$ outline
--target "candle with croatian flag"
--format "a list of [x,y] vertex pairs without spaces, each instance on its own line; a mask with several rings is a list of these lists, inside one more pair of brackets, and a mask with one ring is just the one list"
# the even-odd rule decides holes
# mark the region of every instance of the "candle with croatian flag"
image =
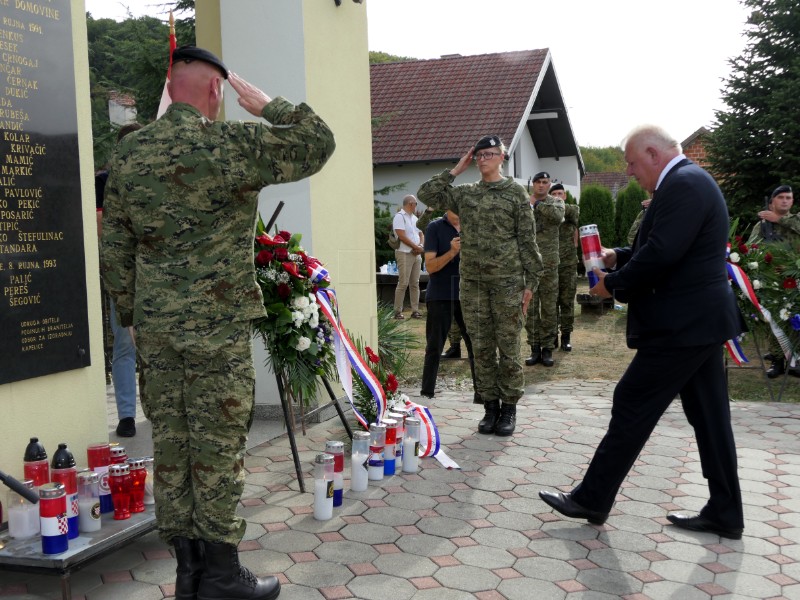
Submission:
[[403,441],[404,433],[404,422],[406,414],[395,411],[387,413],[387,418],[397,420],[397,425],[395,437],[395,449],[396,471],[402,470]]
[[336,507],[342,506],[343,500],[343,479],[344,457],[344,444],[340,441],[327,441],[325,451],[334,457],[333,482],[333,506]]
[[398,424],[395,419],[384,418],[383,423],[386,428],[384,456],[384,475],[389,476],[395,474],[396,468],[396,435]]
[[40,526],[42,541],[42,553],[47,555],[65,552],[68,548],[68,524],[66,510],[67,505],[65,487],[62,483],[50,482],[39,487],[39,504]]
[[595,286],[599,280],[592,270],[595,267],[603,271],[605,266],[601,255],[602,251],[598,227],[596,224],[588,224],[579,228],[583,260],[590,288]]
[[368,479],[371,481],[382,481],[384,474],[384,459],[386,432],[386,426],[383,424],[374,423],[370,425],[370,454],[368,472]]

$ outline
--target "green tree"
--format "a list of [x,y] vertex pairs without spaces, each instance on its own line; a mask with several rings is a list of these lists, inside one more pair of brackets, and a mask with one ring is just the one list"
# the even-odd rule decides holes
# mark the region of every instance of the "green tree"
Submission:
[[731,216],[739,219],[743,226],[748,226],[756,220],[755,214],[763,205],[765,195],[780,183],[800,185],[800,37],[800,11],[796,0],[742,0],[742,4],[752,10],[743,35],[749,40],[741,56],[730,59],[731,74],[724,82],[722,98],[727,107],[717,112],[708,149],[712,170],[720,183],[729,205]]
[[614,220],[614,202],[610,191],[605,187],[594,185],[590,185],[582,190],[580,198],[580,213],[579,220],[580,226],[591,224],[597,224],[602,244],[607,247],[611,247],[617,244],[617,239]]
[[601,172],[625,172],[626,166],[624,159],[623,151],[617,147],[610,146],[608,147],[580,147],[581,155],[583,159],[586,171],[594,173]]
[[618,193],[616,201],[615,220],[616,235],[617,243],[624,246],[627,245],[627,237],[632,224],[642,209],[641,202],[649,197],[648,193],[633,179],[629,184]]
[[137,121],[147,123],[155,118],[165,81],[169,48],[168,9],[173,8],[177,13],[188,12],[188,18],[176,20],[176,36],[179,44],[194,43],[194,0],[178,0],[174,2],[160,5],[158,12],[163,13],[163,19],[153,17],[129,18],[119,22],[109,19],[95,19],[87,12],[87,34],[95,167],[100,168],[107,162],[116,141],[116,129],[109,121],[108,102],[111,91],[128,94],[136,100]]
[[369,64],[386,63],[419,60],[415,58],[398,56],[379,51],[369,51]]

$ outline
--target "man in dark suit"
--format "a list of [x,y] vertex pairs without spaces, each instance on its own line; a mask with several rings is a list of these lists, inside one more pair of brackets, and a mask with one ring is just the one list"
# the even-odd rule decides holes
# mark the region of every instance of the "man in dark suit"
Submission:
[[704,476],[707,480],[711,498],[698,515],[669,514],[668,520],[683,529],[713,533],[732,539],[741,539],[744,523],[721,344],[742,332],[742,321],[726,276],[725,253],[729,225],[727,208],[721,192],[711,176],[684,156],[680,144],[659,127],[646,125],[634,129],[623,144],[628,171],[653,197],[632,247],[603,250],[607,274],[595,269],[600,281],[589,293],[628,301],[627,345],[638,351],[615,388],[610,424],[581,483],[569,493],[540,492],[541,499],[562,514],[600,525],[605,521],[623,481],[664,411],[679,393],[684,411],[695,432]]

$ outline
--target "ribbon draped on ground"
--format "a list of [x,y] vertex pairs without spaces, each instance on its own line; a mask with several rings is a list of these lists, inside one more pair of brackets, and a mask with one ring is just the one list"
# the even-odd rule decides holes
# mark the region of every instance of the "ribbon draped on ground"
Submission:
[[[785,356],[790,362],[790,366],[794,366],[798,358],[797,354],[793,354],[791,342],[788,337],[773,319],[770,311],[761,305],[753,287],[747,275],[741,267],[728,261],[726,265],[729,278],[734,281],[739,288],[762,316],[764,321],[768,323],[772,332]],[[735,363],[739,365],[744,362],[749,362],[745,356],[738,341],[734,339],[726,342],[725,346]],[[730,243],[727,247],[726,257],[730,256]]]
[[[376,404],[377,421],[380,422],[386,409],[386,400],[384,391],[380,383],[352,342],[340,320],[336,295],[333,289],[320,287],[315,294],[320,310],[330,323],[333,332],[336,362],[340,381],[350,403],[357,420],[366,430],[370,427],[366,419],[356,408],[352,389],[352,367],[372,394]],[[313,282],[330,281],[328,272],[320,262],[313,258],[313,264],[309,264],[309,275]]]
[[[387,408],[385,392],[377,378],[353,344],[340,320],[336,296],[333,289],[319,287],[315,294],[320,310],[331,325],[334,337],[336,362],[339,377],[357,420],[365,429],[369,429],[369,424],[366,419],[355,406],[352,388],[352,367],[371,392],[376,404],[376,422],[380,423]],[[432,456],[448,469],[461,468],[441,449],[439,432],[429,408],[406,400],[405,409],[407,413],[415,415],[420,421],[420,457]],[[315,283],[323,281],[330,282],[328,271],[317,259],[309,256],[307,265],[310,279]]]
[[419,456],[424,457],[431,456],[437,459],[441,465],[448,469],[460,469],[459,465],[454,461],[441,449],[439,432],[432,415],[430,411],[427,407],[417,404],[407,399],[405,403],[406,410],[420,420],[420,446]]

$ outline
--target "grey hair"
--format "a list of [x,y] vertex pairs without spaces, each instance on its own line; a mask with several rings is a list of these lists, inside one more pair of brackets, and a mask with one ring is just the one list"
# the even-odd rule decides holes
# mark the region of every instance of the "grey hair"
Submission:
[[679,154],[683,151],[680,143],[676,140],[663,128],[659,126],[650,124],[644,124],[636,127],[629,132],[621,142],[620,147],[624,150],[632,141],[643,142],[647,145],[666,150],[676,149]]
[[403,206],[406,206],[412,202],[410,201],[417,201],[417,198],[412,194],[408,194],[410,195],[406,195],[403,199]]

